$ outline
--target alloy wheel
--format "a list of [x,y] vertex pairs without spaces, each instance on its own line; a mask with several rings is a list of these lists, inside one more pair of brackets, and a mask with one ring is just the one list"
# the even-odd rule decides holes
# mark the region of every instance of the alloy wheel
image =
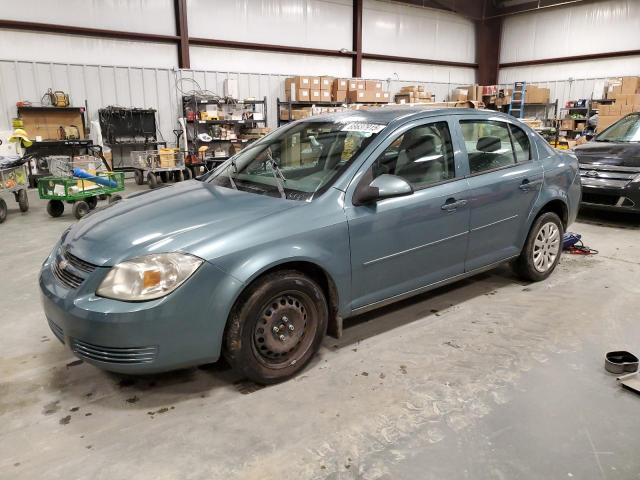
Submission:
[[534,267],[538,272],[543,273],[549,270],[554,264],[559,253],[560,243],[560,231],[557,225],[552,222],[546,222],[539,230],[534,242],[532,255]]

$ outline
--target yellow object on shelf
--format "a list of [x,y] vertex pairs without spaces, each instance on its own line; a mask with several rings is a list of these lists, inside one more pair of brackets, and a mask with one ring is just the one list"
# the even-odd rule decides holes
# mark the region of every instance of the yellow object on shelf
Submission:
[[158,151],[159,155],[160,167],[163,168],[170,168],[175,167],[176,163],[176,158],[177,148],[160,148]]

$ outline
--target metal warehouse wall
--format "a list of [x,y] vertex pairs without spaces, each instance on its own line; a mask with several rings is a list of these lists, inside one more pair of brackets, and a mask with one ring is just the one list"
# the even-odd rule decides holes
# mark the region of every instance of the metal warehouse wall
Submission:
[[[500,62],[504,63],[579,55],[640,49],[640,0],[612,0],[576,5],[507,17],[504,23],[502,37]],[[640,56],[625,57],[577,62],[556,63],[547,65],[506,68],[500,70],[499,81],[509,83],[515,80],[540,81],[547,80],[564,80],[572,78],[589,78],[626,75],[636,75],[640,73]]]
[[[0,60],[0,130],[9,129],[11,118],[16,115],[16,100],[39,102],[44,92],[49,88],[69,92],[73,106],[82,106],[87,101],[89,120],[96,120],[98,108],[111,105],[152,108],[158,109],[157,121],[163,137],[169,142],[174,142],[173,129],[177,128],[177,119],[181,112],[180,95],[176,85],[185,92],[199,88],[222,94],[224,78],[238,78],[240,97],[268,97],[268,114],[269,126],[276,126],[276,99],[284,96],[284,78],[290,75],[242,73],[200,70],[181,70],[125,66],[91,65]],[[451,89],[462,82],[423,82],[409,78],[388,80],[387,86],[393,93],[402,86],[410,84],[422,84],[440,100],[446,97]],[[198,86],[188,79],[196,80]]]

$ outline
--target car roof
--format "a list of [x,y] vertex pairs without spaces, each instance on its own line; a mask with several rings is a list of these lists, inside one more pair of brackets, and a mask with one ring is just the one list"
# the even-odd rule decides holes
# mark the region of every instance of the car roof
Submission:
[[484,109],[443,107],[431,107],[427,105],[395,105],[387,107],[378,107],[364,110],[351,110],[339,112],[323,114],[303,119],[303,121],[313,121],[334,122],[344,121],[349,118],[357,119],[357,121],[383,124],[400,123],[414,119],[434,116],[459,115],[475,115],[483,117],[498,116],[513,120],[514,117],[496,111]]

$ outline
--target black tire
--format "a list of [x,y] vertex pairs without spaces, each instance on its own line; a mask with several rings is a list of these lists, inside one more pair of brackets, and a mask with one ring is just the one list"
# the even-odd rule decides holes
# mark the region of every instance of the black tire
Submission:
[[327,329],[328,317],[328,306],[322,290],[317,283],[298,271],[288,270],[269,274],[257,280],[245,290],[236,303],[230,315],[225,334],[224,355],[233,368],[254,382],[261,384],[272,384],[288,379],[302,370],[318,350]]
[[540,215],[533,223],[521,254],[513,263],[514,270],[519,277],[525,280],[535,282],[544,280],[554,271],[561,257],[564,231],[564,227],[558,215],[552,212],[547,212]]
[[108,198],[108,194],[102,194],[98,195],[98,200],[106,200]]
[[179,171],[174,172],[174,178],[175,182],[180,182],[184,181],[184,174],[182,170],[177,170]]
[[163,171],[159,173],[159,176],[163,184],[164,182],[165,184],[169,182],[169,172]]
[[98,202],[98,198],[94,196],[93,197],[89,197],[85,200],[90,210],[92,210],[96,208]]
[[6,220],[8,208],[6,203],[4,199],[0,198],[0,224],[4,222]]
[[115,195],[111,195],[109,198],[108,203],[111,204],[116,202],[122,200],[122,198],[120,195],[116,194]]
[[149,172],[147,175],[147,182],[149,186],[149,188],[153,189],[157,187],[158,184],[157,179],[154,173],[153,172]]
[[192,178],[191,171],[189,168],[185,168],[183,171],[183,175],[185,180],[189,180]]
[[134,171],[134,175],[135,183],[138,185],[142,185],[144,182],[144,176],[142,171],[140,170],[136,170]]
[[19,190],[17,195],[17,199],[19,206],[20,211],[24,213],[28,211],[29,209],[29,204],[27,192],[25,189],[20,189],[22,190]]
[[79,220],[90,212],[90,208],[88,203],[85,201],[81,200],[74,203],[72,208],[72,212],[75,217]]
[[50,216],[56,218],[61,216],[64,212],[65,207],[63,202],[59,200],[49,200],[47,204],[47,211]]

